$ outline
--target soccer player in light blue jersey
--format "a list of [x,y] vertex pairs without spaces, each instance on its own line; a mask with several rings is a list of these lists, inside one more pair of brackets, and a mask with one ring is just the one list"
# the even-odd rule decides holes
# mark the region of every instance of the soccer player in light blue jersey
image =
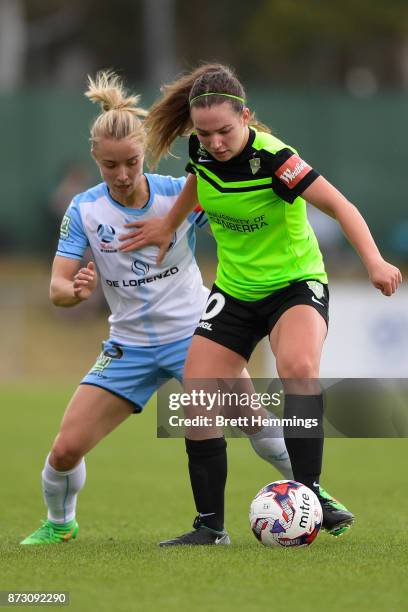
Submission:
[[[68,406],[42,473],[43,494],[48,510],[48,517],[41,527],[22,541],[23,545],[61,543],[75,538],[78,531],[76,516],[77,495],[84,486],[86,474],[84,456],[102,439],[133,413],[140,413],[161,382],[174,377],[181,381],[187,349],[208,297],[194,256],[195,226],[206,227],[207,219],[201,209],[194,210],[176,231],[164,265],[157,264],[158,247],[145,247],[135,254],[121,252],[118,237],[130,221],[165,216],[173,206],[185,183],[185,179],[144,173],[145,133],[141,118],[147,113],[137,106],[139,97],[127,95],[120,80],[115,74],[103,72],[94,80],[90,78],[86,96],[94,103],[100,104],[102,110],[91,127],[92,154],[103,178],[102,183],[74,197],[62,221],[60,239],[53,265],[50,292],[51,302],[60,307],[72,307],[88,299],[96,288],[99,277],[111,314],[109,318],[110,334],[95,364],[81,382]],[[262,430],[250,436],[250,441],[256,452],[275,466],[288,479],[293,475],[283,438],[269,436]],[[92,249],[93,259],[85,268],[81,262],[88,246]],[[216,543],[229,543],[226,533]],[[208,544],[215,543],[210,530]]]

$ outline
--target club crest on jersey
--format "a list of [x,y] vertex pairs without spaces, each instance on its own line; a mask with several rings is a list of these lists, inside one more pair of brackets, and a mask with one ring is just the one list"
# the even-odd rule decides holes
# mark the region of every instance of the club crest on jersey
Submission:
[[114,240],[115,232],[114,228],[112,226],[105,224],[99,224],[99,225],[97,229],[97,234],[100,240],[105,243],[109,243],[113,241]]
[[105,224],[99,224],[97,228],[97,235],[100,241],[100,248],[101,252],[116,252],[117,250],[112,244],[115,239],[115,234],[116,234],[115,230],[111,225]]
[[253,175],[255,175],[259,170],[261,161],[259,157],[253,157],[253,158],[249,160],[250,167]]
[[142,277],[147,275],[150,269],[150,265],[140,260],[134,260],[131,267],[132,270],[137,276]]

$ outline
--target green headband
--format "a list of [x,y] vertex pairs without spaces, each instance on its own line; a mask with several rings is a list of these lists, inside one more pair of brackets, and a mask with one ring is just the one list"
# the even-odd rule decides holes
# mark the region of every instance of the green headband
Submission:
[[189,102],[190,106],[199,98],[206,96],[222,96],[238,100],[239,101],[243,104],[245,104],[245,99],[241,97],[234,95],[225,93],[211,92],[207,92],[194,97]]

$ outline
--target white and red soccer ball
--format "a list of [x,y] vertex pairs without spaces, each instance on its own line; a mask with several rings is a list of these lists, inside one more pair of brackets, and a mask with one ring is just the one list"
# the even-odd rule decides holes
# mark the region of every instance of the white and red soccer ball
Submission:
[[319,500],[313,491],[299,482],[288,480],[283,480],[269,483],[259,491],[251,503],[249,517],[251,529],[258,540],[266,546],[297,547],[310,545],[318,535],[322,522],[322,510]]

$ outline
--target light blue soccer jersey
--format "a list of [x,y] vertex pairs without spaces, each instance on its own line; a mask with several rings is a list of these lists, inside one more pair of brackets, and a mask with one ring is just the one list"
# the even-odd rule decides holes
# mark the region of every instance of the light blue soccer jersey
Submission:
[[106,183],[102,183],[75,197],[68,208],[61,225],[60,238],[56,255],[81,260],[88,245],[91,248],[104,294],[111,310],[110,322],[110,338],[126,345],[155,346],[176,341],[191,336],[201,315],[208,295],[195,259],[195,225],[202,227],[208,223],[203,211],[193,211],[177,230],[163,262],[159,266],[155,263],[159,247],[151,246],[128,253],[119,252],[119,235],[126,233],[125,224],[132,221],[165,216],[174,204],[185,183],[185,179],[146,173],[150,191],[149,201],[143,209],[133,209],[122,206],[110,196]]

